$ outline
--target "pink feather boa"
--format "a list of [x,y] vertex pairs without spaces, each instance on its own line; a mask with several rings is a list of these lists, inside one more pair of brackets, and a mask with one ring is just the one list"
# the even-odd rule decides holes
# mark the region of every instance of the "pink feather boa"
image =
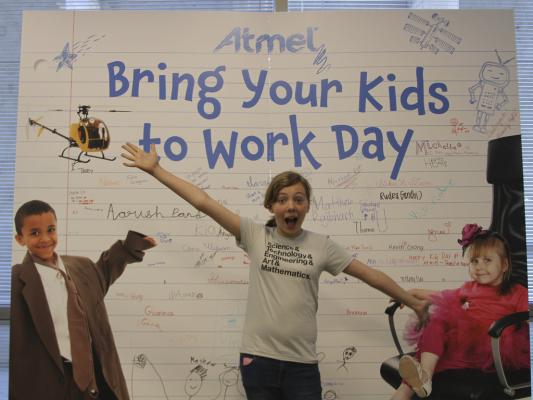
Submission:
[[[431,297],[430,319],[427,326],[420,330],[416,329],[417,320],[414,315],[408,320],[404,334],[404,338],[409,344],[414,345],[418,352],[424,351],[424,334],[431,331],[434,336],[435,326],[430,327],[431,324],[438,324],[437,331],[443,333],[444,349],[440,357],[437,370],[456,368],[474,368],[490,371],[494,371],[490,338],[487,332],[493,321],[513,312],[527,310],[527,290],[519,285],[513,286],[510,294],[500,295],[496,288],[480,285],[474,282],[468,282],[458,289],[442,291]],[[529,346],[529,330],[526,322],[517,326],[510,327],[503,332],[500,342],[500,349],[504,366],[510,369],[516,369],[529,368],[530,363]]]

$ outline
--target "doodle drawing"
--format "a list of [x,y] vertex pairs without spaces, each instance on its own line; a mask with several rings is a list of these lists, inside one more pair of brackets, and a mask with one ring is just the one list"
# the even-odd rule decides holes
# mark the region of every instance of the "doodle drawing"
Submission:
[[349,347],[345,348],[343,352],[341,365],[336,369],[338,370],[342,368],[347,372],[348,372],[348,368],[346,366],[347,362],[357,353],[357,350],[354,345]]
[[[141,353],[141,354],[134,355],[132,366],[132,371],[131,375],[130,388],[131,396],[132,400],[136,398],[134,382],[139,381],[156,381],[156,388],[158,385],[161,389],[161,394],[153,393],[158,391],[153,387],[151,387],[151,395],[157,396],[159,398],[168,400],[169,398],[167,394],[164,382],[160,374],[154,364],[150,361],[146,355]],[[137,398],[145,397],[139,394]],[[141,377],[141,371],[143,372]],[[154,375],[156,376],[149,376]]]
[[238,398],[245,398],[245,397],[239,386],[240,375],[238,367],[226,365],[226,369],[219,374],[219,392],[213,400],[228,400]]
[[197,365],[191,370],[185,381],[184,389],[187,396],[188,400],[191,400],[200,390],[207,375],[207,369],[201,365]]
[[450,21],[437,13],[432,13],[432,22],[414,13],[410,12],[408,18],[409,22],[404,25],[404,31],[411,33],[410,42],[418,44],[421,50],[427,49],[437,55],[441,50],[453,55],[455,50],[455,46],[461,44],[462,38],[458,36],[446,29],[449,25]]
[[510,78],[510,72],[506,65],[508,63],[514,59],[514,57],[503,62],[497,50],[495,50],[499,62],[485,62],[482,66],[479,73],[479,81],[468,89],[470,96],[470,104],[476,103],[476,93],[479,89],[479,94],[477,98],[475,126],[474,124],[473,128],[475,130],[482,133],[487,133],[487,126],[489,118],[494,115],[496,111],[501,109],[503,105],[508,102],[508,98],[504,91],[505,87],[509,84]]
[[88,53],[94,44],[106,36],[104,35],[91,35],[84,40],[75,42],[74,42],[71,50],[69,42],[65,44],[62,50],[57,56],[53,58],[53,61],[57,62],[56,72],[63,68],[67,68],[72,70],[75,62],[82,56]]

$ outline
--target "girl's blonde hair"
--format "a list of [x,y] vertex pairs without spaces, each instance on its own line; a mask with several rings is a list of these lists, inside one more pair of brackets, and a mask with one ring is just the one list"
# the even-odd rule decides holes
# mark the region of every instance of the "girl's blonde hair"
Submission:
[[[284,188],[300,183],[303,185],[308,202],[310,202],[312,189],[307,179],[297,172],[291,171],[285,171],[280,173],[273,178],[266,190],[263,204],[266,209],[270,210],[272,206],[277,200],[280,191]],[[272,216],[266,223],[267,226],[275,226],[275,220]]]
[[502,262],[507,262],[508,267],[503,276],[502,282],[499,289],[501,295],[509,292],[512,286],[511,275],[512,266],[509,248],[507,242],[499,233],[492,231],[483,231],[482,233],[478,234],[468,246],[466,250],[469,260],[479,257],[486,249],[494,249],[499,256]]

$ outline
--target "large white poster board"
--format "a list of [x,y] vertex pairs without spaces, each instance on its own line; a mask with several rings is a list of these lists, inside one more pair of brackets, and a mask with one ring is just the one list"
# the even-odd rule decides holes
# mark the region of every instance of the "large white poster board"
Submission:
[[[272,175],[287,169],[298,170],[309,179],[315,191],[305,228],[329,234],[362,261],[387,273],[405,287],[447,288],[459,286],[468,276],[456,241],[465,222],[490,225],[492,189],[485,179],[488,140],[520,133],[513,19],[508,11],[415,11],[259,14],[249,13],[29,12],[24,14],[18,122],[15,206],[35,198],[50,202],[58,212],[60,252],[95,257],[130,228],[156,237],[160,243],[139,265],[131,265],[107,295],[108,309],[132,399],[234,399],[243,397],[236,373],[248,278],[248,260],[227,233],[143,173],[121,166],[120,146],[128,141],[145,147],[155,143],[165,167],[208,190],[211,195],[245,216],[266,220],[269,214],[262,207],[263,193]],[[351,277],[323,275],[320,289],[318,345],[325,399],[387,400],[392,390],[379,377],[380,362],[395,354],[384,311],[389,299]],[[91,106],[86,112],[106,123],[111,144],[102,151],[111,161],[87,157],[103,154],[71,138],[68,125],[77,123],[80,105]],[[196,393],[184,384],[191,371],[202,375],[202,386]],[[21,260],[25,250],[14,243],[13,260]],[[66,138],[29,123],[30,119],[63,134]]]

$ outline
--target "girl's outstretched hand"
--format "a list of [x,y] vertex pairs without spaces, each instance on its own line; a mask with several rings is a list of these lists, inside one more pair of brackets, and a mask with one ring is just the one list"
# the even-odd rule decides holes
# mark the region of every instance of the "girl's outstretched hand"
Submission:
[[428,300],[420,300],[417,304],[413,309],[418,317],[417,330],[419,330],[426,325],[429,320],[429,308],[431,304]]
[[151,144],[150,150],[149,154],[135,145],[128,142],[121,147],[127,152],[121,154],[122,157],[132,162],[124,162],[123,165],[130,167],[136,167],[148,173],[152,174],[156,168],[159,164],[159,159],[154,144]]

